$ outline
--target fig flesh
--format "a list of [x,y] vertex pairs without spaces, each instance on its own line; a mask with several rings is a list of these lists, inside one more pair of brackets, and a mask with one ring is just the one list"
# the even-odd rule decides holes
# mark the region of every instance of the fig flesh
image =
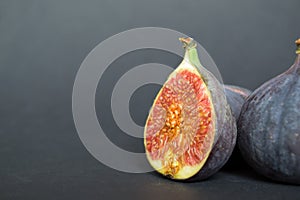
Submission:
[[225,164],[232,152],[236,141],[236,127],[234,118],[228,105],[223,87],[215,77],[200,64],[196,48],[196,42],[189,38],[181,38],[185,48],[185,55],[182,62],[170,75],[156,97],[154,101],[146,122],[144,133],[144,142],[147,159],[154,169],[168,178],[180,180],[201,180],[210,176],[216,172]]
[[254,91],[247,99],[242,109],[238,122],[238,127],[239,131],[238,140],[239,148],[246,162],[259,173],[270,179],[289,183],[300,184],[300,54],[300,39],[296,41],[298,48],[296,52],[298,54],[294,64],[285,72],[268,81]]

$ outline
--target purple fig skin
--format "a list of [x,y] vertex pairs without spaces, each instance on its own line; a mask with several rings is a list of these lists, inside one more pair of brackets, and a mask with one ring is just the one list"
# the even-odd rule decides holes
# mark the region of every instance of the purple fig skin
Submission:
[[226,164],[231,155],[236,144],[237,132],[236,121],[233,115],[230,107],[227,101],[223,86],[209,71],[202,67],[201,68],[197,67],[200,73],[210,92],[216,115],[217,121],[217,126],[220,131],[217,139],[214,145],[206,162],[200,171],[194,176],[186,181],[199,181],[204,180],[215,174],[217,172]]
[[[238,145],[243,157],[254,170],[268,178],[277,181],[295,184],[300,184],[300,55],[298,55],[294,64],[287,71],[268,81],[254,91],[248,98],[242,108],[238,123],[238,128],[239,132],[238,139]],[[300,54],[300,47],[298,51]]]
[[253,91],[248,90],[248,89],[233,85],[224,85],[225,92],[227,99],[228,102],[232,110],[234,116],[237,121],[239,116],[242,107],[246,99],[252,92]]
[[[231,108],[233,114],[236,120],[237,121],[239,117],[242,107],[247,97],[253,92],[245,88],[233,85],[224,85],[225,92],[227,100]],[[243,159],[239,150],[236,145],[234,149],[232,154],[225,166],[226,169],[237,169],[241,167],[242,166],[246,166],[246,164],[243,160]],[[239,135],[239,129],[238,131],[237,129],[238,133]]]

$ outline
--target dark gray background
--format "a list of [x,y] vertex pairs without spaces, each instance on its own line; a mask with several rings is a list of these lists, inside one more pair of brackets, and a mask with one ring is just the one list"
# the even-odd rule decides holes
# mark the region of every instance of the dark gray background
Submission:
[[[241,199],[300,199],[300,187],[270,182],[257,175],[244,166],[223,170],[208,180],[200,183],[185,184],[166,180],[153,173],[143,174],[126,174],[109,169],[93,158],[86,150],[79,139],[74,126],[71,107],[71,98],[74,79],[81,63],[85,57],[98,43],[115,34],[136,27],[154,26],[170,28],[192,36],[206,48],[218,66],[225,83],[234,84],[254,89],[265,81],[287,69],[294,61],[295,39],[300,36],[299,15],[300,0],[279,1],[243,0],[207,0],[203,1],[191,0],[182,1],[176,0],[161,1],[157,0],[148,1],[128,0],[117,1],[105,0],[98,1],[94,0],[52,0],[8,0],[0,2],[0,120],[0,199],[106,199],[110,198],[121,199],[131,199],[135,198],[152,199],[164,197],[179,199],[218,199],[222,198]],[[126,149],[139,152],[142,148],[141,141],[124,135],[115,125],[111,118],[111,114],[107,108],[111,92],[109,86],[121,75],[135,65],[154,61],[174,66],[180,61],[176,56],[163,52],[149,50],[142,52],[134,52],[116,61],[109,69],[104,79],[99,84],[97,96],[97,111],[106,113],[107,118],[98,120],[109,131],[112,141]],[[143,124],[145,115],[158,88],[157,84],[139,88],[132,98],[131,104],[137,104],[136,108],[131,106],[131,113],[137,124]]]

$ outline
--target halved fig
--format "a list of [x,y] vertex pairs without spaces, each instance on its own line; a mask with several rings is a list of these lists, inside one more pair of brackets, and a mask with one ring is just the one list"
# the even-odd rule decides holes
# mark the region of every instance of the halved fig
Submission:
[[181,38],[186,51],[182,62],[170,75],[156,97],[153,104],[146,122],[144,134],[144,141],[146,154],[149,162],[156,171],[172,179],[184,180],[193,178],[199,180],[204,179],[210,176],[220,169],[226,162],[231,154],[235,144],[236,138],[236,130],[235,121],[227,102],[223,87],[215,77],[200,64],[196,48],[196,42],[189,38]]

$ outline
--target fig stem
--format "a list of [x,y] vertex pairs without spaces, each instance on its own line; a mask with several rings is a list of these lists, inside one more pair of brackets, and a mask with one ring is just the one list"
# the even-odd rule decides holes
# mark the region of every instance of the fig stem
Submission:
[[197,43],[191,38],[189,37],[187,38],[179,38],[179,40],[183,43],[183,47],[184,47],[186,52],[185,53],[184,59],[186,59],[192,64],[197,67],[200,66],[201,66],[200,61],[198,57],[198,53],[196,47],[197,47]]
[[299,39],[295,41],[295,42],[297,46],[296,54],[300,54],[300,37]]

